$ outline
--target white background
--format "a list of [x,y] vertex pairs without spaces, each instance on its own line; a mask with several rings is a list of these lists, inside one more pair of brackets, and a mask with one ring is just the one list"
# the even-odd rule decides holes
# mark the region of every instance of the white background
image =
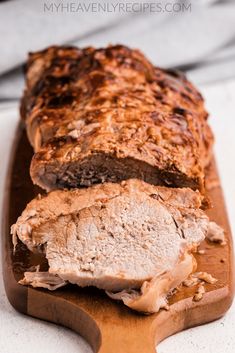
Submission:
[[[15,311],[8,302],[4,290],[2,276],[0,276],[0,353],[62,353],[66,352],[73,353],[91,353],[90,347],[76,334],[64,328],[24,316]],[[235,80],[206,86],[200,87],[206,99],[206,105],[211,115],[210,122],[213,128],[216,138],[215,151],[223,186],[231,224],[233,232],[235,231]],[[209,324],[182,332],[167,339],[158,346],[158,353],[235,353],[235,306],[234,304],[227,314],[221,319]],[[18,119],[17,107],[3,104],[0,107],[0,186],[1,208],[5,175],[11,146],[15,129]]]

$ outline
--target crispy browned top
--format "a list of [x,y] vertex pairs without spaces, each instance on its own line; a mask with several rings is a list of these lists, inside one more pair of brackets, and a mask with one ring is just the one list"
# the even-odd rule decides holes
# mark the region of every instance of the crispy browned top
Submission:
[[29,138],[36,152],[34,159],[41,163],[50,163],[54,158],[68,162],[75,160],[81,160],[90,154],[102,152],[112,154],[118,158],[131,157],[144,161],[163,170],[167,170],[179,172],[191,177],[203,179],[203,170],[209,159],[211,146],[213,138],[206,121],[207,117],[202,97],[192,84],[188,82],[184,75],[172,71],[156,68],[137,50],[133,50],[120,45],[99,49],[90,48],[80,49],[73,47],[51,47],[43,51],[30,54],[26,70],[26,90],[22,101],[21,112],[26,124]]

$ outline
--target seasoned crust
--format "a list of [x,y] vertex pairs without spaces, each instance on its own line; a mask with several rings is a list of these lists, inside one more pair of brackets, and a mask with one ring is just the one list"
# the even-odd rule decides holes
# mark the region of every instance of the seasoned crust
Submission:
[[[89,48],[81,49],[70,47],[51,47],[43,51],[30,55],[26,70],[26,88],[21,107],[21,114],[26,123],[28,136],[35,151],[31,166],[31,175],[34,182],[47,190],[59,187],[71,187],[84,186],[105,181],[116,181],[136,177],[155,184],[175,186],[188,186],[194,189],[203,190],[204,180],[204,168],[210,160],[213,137],[207,122],[207,116],[201,95],[183,75],[174,71],[164,70],[154,67],[139,51],[118,45],[99,49]],[[96,172],[89,170],[89,164]],[[112,174],[112,165],[116,171]]]

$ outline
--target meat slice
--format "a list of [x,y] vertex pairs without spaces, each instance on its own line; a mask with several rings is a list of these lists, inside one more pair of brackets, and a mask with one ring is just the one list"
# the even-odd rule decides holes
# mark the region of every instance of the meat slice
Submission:
[[57,188],[68,188],[86,186],[107,181],[115,182],[132,178],[142,179],[152,184],[179,187],[186,187],[203,190],[204,180],[204,169],[210,160],[213,137],[207,122],[207,115],[201,95],[183,75],[175,72],[154,67],[139,51],[130,49],[124,46],[118,45],[99,49],[89,48],[81,49],[73,47],[51,47],[39,52],[30,54],[26,70],[26,88],[21,106],[21,115],[25,121],[29,139],[35,151],[30,170],[32,181],[48,191]]
[[46,277],[44,286],[52,290],[54,285],[64,285],[66,281],[82,286],[94,286],[107,291],[109,295],[123,300],[125,304],[137,310],[148,312],[155,312],[165,305],[167,294],[184,280],[195,268],[195,261],[191,253],[204,238],[207,232],[209,222],[207,216],[199,208],[201,204],[201,197],[199,193],[186,188],[181,189],[160,187],[153,186],[139,180],[127,180],[120,184],[110,183],[101,184],[86,189],[60,190],[54,191],[43,197],[32,200],[12,228],[14,245],[17,237],[33,251],[44,251],[49,265],[49,274],[57,276],[55,280],[43,274],[36,272],[35,276],[26,274],[23,284],[30,284],[42,286],[43,278]]

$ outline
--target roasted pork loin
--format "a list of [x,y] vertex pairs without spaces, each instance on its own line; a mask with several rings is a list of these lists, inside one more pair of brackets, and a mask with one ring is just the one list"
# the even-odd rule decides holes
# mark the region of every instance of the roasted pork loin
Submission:
[[30,54],[26,69],[26,87],[21,106],[21,115],[25,121],[29,139],[35,151],[30,170],[32,181],[48,191],[57,188],[68,188],[86,186],[107,181],[115,182],[131,178],[141,179],[152,184],[203,190],[204,180],[204,169],[210,160],[213,137],[207,122],[207,115],[201,95],[183,75],[172,71],[156,68],[137,50],[132,50],[124,46],[119,45],[98,49],[90,48],[81,49],[73,47],[50,47],[43,51]]

